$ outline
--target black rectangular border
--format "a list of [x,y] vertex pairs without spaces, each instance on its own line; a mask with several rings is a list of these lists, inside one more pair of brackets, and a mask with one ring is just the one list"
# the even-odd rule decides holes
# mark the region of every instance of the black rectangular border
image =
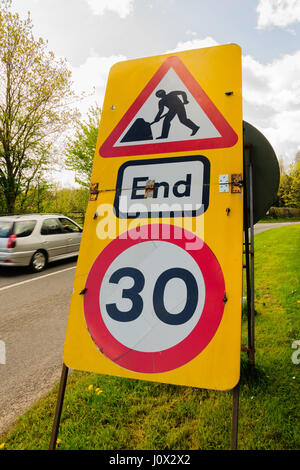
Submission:
[[[192,156],[187,156],[151,159],[147,159],[128,161],[121,165],[118,171],[116,186],[116,191],[114,203],[114,210],[116,217],[123,219],[150,218],[154,217],[158,218],[191,217],[195,217],[203,214],[207,209],[209,205],[210,172],[210,163],[206,156],[200,155],[194,155]],[[202,205],[200,209],[186,212],[185,211],[163,212],[153,214],[150,212],[138,213],[138,215],[129,214],[125,214],[119,211],[119,200],[120,198],[124,171],[129,166],[133,166],[148,165],[162,163],[187,162],[195,161],[196,160],[202,162],[204,166],[202,201]]]

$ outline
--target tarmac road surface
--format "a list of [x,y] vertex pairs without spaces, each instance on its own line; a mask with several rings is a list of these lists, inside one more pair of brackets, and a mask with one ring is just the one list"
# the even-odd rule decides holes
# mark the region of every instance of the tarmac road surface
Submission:
[[288,225],[299,224],[300,222],[286,222],[282,223],[259,223],[254,226],[254,233],[257,234],[267,230],[284,226]]
[[0,340],[5,341],[6,359],[6,364],[0,364],[0,434],[12,424],[16,419],[20,415],[38,399],[47,393],[60,378],[62,363],[62,352],[76,264],[74,260],[70,261],[57,263],[39,274],[30,274],[22,268],[12,270],[0,267]]
[[[17,418],[38,399],[47,393],[60,378],[62,363],[62,353],[70,301],[76,264],[76,259],[69,261],[59,262],[51,265],[44,271],[37,274],[29,273],[27,269],[23,268],[16,269],[0,268],[0,340],[5,341],[6,353],[6,364],[0,364],[0,435],[4,432]],[[256,224],[255,233],[288,224],[278,224]]]

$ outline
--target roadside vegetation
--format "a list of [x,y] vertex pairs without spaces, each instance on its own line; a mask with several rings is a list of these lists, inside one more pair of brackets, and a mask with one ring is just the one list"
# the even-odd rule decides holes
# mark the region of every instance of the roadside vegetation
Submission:
[[[60,427],[57,449],[159,450],[229,449],[230,443],[232,393],[152,383],[74,371],[69,375]],[[263,232],[255,237],[255,256],[256,364],[254,370],[249,366],[246,352],[242,352],[239,425],[239,449],[288,450],[300,448],[299,420],[300,416],[299,375],[300,350],[294,349],[300,337],[300,306],[299,263],[300,227],[294,225]],[[3,449],[48,449],[58,389],[58,384],[47,396],[36,403],[16,424],[10,432],[0,438]],[[247,345],[247,320],[243,317],[242,344]]]
[[71,72],[65,59],[57,58],[48,48],[47,42],[41,38],[35,39],[33,35],[33,26],[29,12],[26,19],[22,20],[18,14],[12,12],[12,0],[1,0],[0,5],[0,206],[2,212],[15,212],[18,205],[21,210],[25,210],[34,190],[44,185],[47,179],[47,172],[54,166],[61,149],[60,145],[62,136],[70,127],[77,115],[74,103],[77,99],[72,89]]

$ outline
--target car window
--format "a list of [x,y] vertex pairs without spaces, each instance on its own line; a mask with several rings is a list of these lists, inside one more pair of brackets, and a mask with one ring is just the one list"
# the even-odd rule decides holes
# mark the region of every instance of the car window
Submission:
[[0,221],[0,238],[7,238],[10,236],[13,224],[12,222],[8,221]]
[[69,219],[65,218],[59,218],[63,228],[63,231],[68,233],[75,232],[81,232],[81,230],[79,226],[78,226]]
[[36,221],[32,220],[27,220],[25,221],[17,221],[15,224],[14,230],[14,234],[19,238],[22,237],[26,237],[31,235],[33,231],[36,224]]
[[49,218],[44,220],[41,229],[41,234],[44,235],[60,234],[62,233],[62,229],[58,219],[53,218]]

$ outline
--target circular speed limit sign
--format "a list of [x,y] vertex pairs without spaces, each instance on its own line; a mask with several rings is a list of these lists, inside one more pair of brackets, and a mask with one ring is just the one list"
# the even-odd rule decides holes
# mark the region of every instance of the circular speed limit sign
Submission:
[[[225,286],[223,275],[219,264],[215,256],[208,246],[194,235],[176,226],[164,226],[168,228],[172,227],[171,236],[166,239],[161,235],[164,225],[146,225],[139,228],[138,237],[136,228],[110,242],[95,261],[89,273],[86,283],[86,293],[84,297],[84,312],[87,325],[90,334],[101,353],[118,365],[132,371],[144,373],[158,373],[173,370],[185,364],[201,353],[215,335],[223,315]],[[200,243],[189,243],[192,237]],[[149,236],[148,231],[156,234]]]

